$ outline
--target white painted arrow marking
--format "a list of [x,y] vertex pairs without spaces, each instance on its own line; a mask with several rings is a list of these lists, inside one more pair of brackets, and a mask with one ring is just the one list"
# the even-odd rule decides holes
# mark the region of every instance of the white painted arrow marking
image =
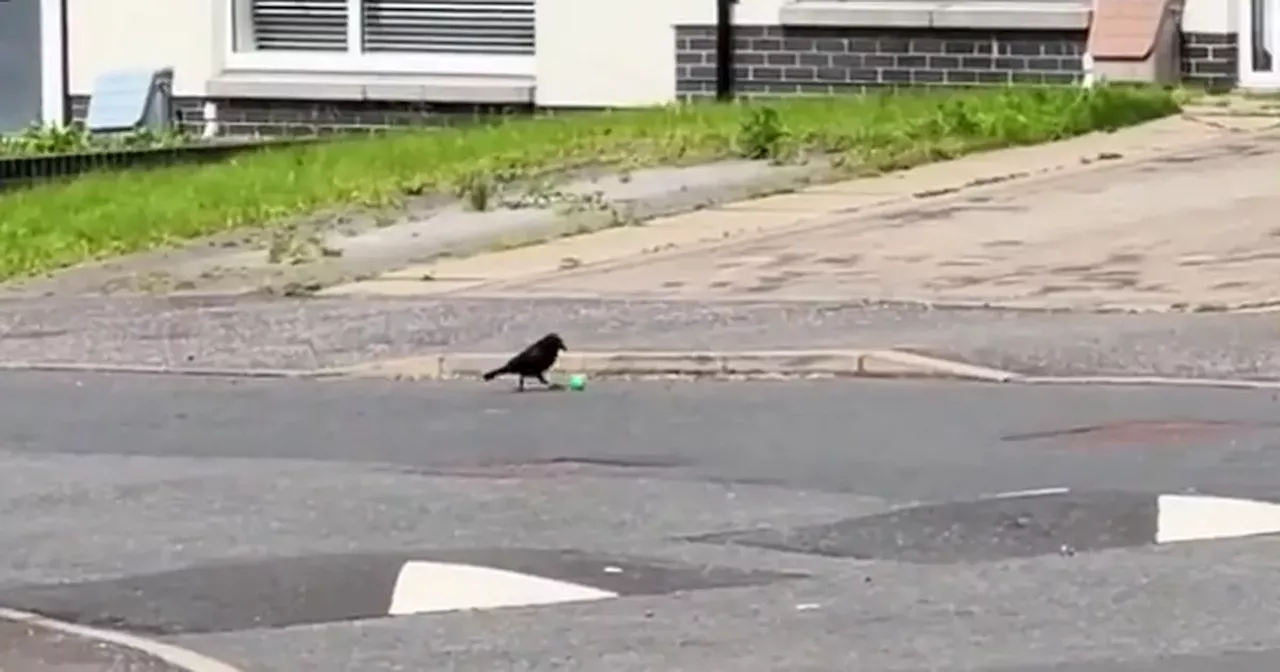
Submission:
[[1235,538],[1280,532],[1280,505],[1263,501],[1209,496],[1161,495],[1158,499],[1157,543],[1167,543],[1187,541]]
[[618,597],[617,593],[582,585],[481,566],[423,561],[412,561],[404,564],[397,577],[388,614],[401,615],[475,609],[541,605],[606,599]]

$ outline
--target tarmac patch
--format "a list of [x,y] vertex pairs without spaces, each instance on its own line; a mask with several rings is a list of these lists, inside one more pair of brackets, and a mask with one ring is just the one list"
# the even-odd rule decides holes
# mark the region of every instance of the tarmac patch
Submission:
[[461,550],[305,556],[197,566],[168,572],[81,583],[24,586],[0,591],[0,604],[72,623],[120,631],[161,635],[221,632],[465,610],[537,606],[719,588],[759,585],[803,575],[684,565],[633,558],[609,557],[568,550],[536,549],[471,549]]
[[1008,495],[977,500],[923,505],[825,524],[788,529],[740,530],[690,537],[685,540],[704,543],[745,545],[787,552],[866,560],[874,559],[929,564],[986,562],[1017,558],[1058,555],[1169,543],[1280,533],[1280,505],[1262,501],[1208,496],[1153,494],[1110,491],[1073,491],[1062,489]]

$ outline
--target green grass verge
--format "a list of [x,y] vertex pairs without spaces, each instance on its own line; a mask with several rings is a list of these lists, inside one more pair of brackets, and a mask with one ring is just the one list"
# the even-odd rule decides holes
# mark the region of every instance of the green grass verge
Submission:
[[139,172],[92,174],[73,181],[0,194],[0,278],[33,275],[93,259],[139,251],[251,225],[268,225],[296,216],[344,206],[392,207],[408,195],[457,190],[480,181],[505,181],[591,164],[635,168],[736,156],[776,157],[818,152],[835,154],[856,168],[891,169],[986,149],[1051,141],[1096,130],[1113,129],[1174,113],[1179,108],[1173,93],[1154,89],[1110,87],[1091,90],[1075,88],[1020,88],[887,94],[832,98],[798,98],[743,105],[702,104],[597,113],[574,113],[457,129],[394,132],[243,155],[223,163]]
[[11,135],[0,135],[0,159],[62,154],[90,153],[177,147],[192,143],[194,139],[178,131],[166,132],[156,132],[145,129],[121,134],[95,135],[88,132],[82,125],[61,126],[47,126],[33,125],[20,133]]

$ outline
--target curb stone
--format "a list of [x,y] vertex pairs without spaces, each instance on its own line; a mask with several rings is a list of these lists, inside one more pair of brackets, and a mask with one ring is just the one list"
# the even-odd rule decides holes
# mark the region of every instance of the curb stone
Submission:
[[1029,385],[1132,386],[1156,386],[1214,388],[1280,391],[1280,380],[1250,379],[1182,378],[1163,376],[1131,376],[1083,375],[1081,376],[1018,376],[1016,382]]
[[[808,377],[857,378],[936,378],[991,382],[1011,382],[1021,377],[1015,373],[892,349],[794,350],[719,352],[713,351],[693,352],[626,351],[565,353],[558,360],[557,369],[601,377],[781,378]],[[444,380],[475,377],[506,362],[510,355],[493,353],[459,353],[406,358],[327,370],[328,375],[405,380]]]
[[[1152,375],[1082,375],[1046,376],[1020,373],[915,353],[907,349],[839,349],[831,350],[713,351],[694,352],[614,351],[564,353],[558,360],[556,371],[588,374],[600,378],[671,378],[735,380],[817,378],[872,379],[925,379],[1033,385],[1120,386],[1161,386],[1267,390],[1280,391],[1280,380],[1239,378],[1186,378]],[[508,353],[445,353],[318,369],[236,369],[100,364],[76,362],[0,362],[0,371],[169,375],[241,379],[285,379],[302,380],[358,378],[415,381],[442,381],[476,377],[508,360]],[[0,607],[0,622],[6,619],[7,610]]]
[[[0,372],[88,373],[105,374],[132,374],[171,375],[201,377],[250,378],[259,379],[304,378],[324,377],[332,374],[326,369],[316,370],[294,369],[191,367],[159,365],[124,365],[87,362],[71,362],[9,361],[0,363]],[[0,612],[0,620],[5,617]]]

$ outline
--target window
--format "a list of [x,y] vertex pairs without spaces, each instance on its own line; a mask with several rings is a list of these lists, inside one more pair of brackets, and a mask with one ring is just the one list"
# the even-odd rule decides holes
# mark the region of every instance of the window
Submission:
[[449,75],[460,74],[533,75],[535,0],[231,0],[232,47],[227,65],[242,68],[311,71],[374,71],[382,73]]

